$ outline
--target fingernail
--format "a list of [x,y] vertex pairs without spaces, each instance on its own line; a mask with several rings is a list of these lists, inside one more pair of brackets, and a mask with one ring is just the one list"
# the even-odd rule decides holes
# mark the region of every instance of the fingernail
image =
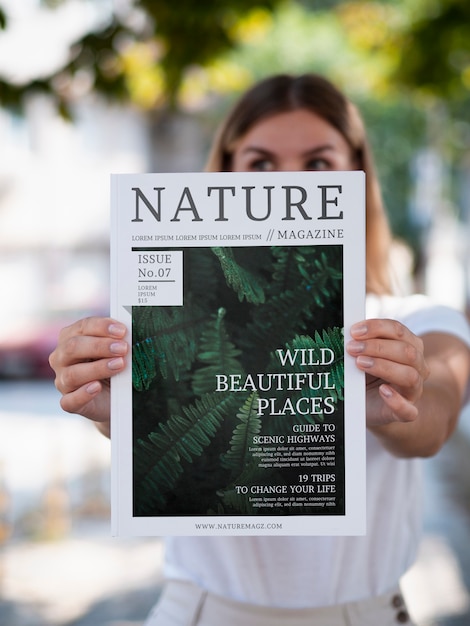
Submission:
[[349,352],[357,353],[357,354],[361,352],[365,349],[365,343],[361,342],[354,341],[350,341],[347,346]]
[[115,354],[121,355],[125,354],[127,350],[127,346],[126,343],[122,342],[115,342],[110,345],[110,351]]
[[121,325],[121,324],[112,323],[108,326],[108,330],[109,334],[118,337],[123,337],[125,334],[126,330],[125,326]]
[[374,360],[369,357],[363,356],[359,356],[356,360],[357,364],[361,366],[361,367],[368,368],[373,366],[374,364]]
[[91,383],[86,387],[87,394],[88,392],[90,395],[94,395],[96,393],[100,390],[100,383],[96,381],[95,381]]
[[117,358],[110,360],[107,365],[109,369],[114,370],[118,370],[122,368],[124,364],[124,360],[121,358]]
[[391,389],[386,385],[381,385],[379,388],[380,391],[382,395],[388,398],[392,397],[393,393]]
[[367,325],[366,325],[362,323],[358,323],[360,324],[353,325],[351,328],[351,334],[354,336],[359,336],[363,335],[367,333],[368,329]]

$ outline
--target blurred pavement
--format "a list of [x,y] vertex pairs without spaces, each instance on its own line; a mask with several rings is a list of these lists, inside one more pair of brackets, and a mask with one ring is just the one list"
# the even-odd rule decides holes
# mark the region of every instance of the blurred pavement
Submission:
[[109,441],[97,433],[95,427],[82,418],[63,413],[58,404],[58,395],[51,381],[25,382],[1,382],[0,387],[0,625],[8,626],[139,626],[158,597],[161,580],[162,544],[160,539],[119,539],[111,537],[109,518],[109,470],[110,448]]
[[[109,515],[109,442],[98,434],[93,426],[81,418],[62,413],[58,404],[58,395],[51,381],[13,383],[0,381],[0,625],[5,626],[140,626],[157,598],[162,584],[162,543],[160,538],[118,539],[110,536]],[[425,462],[426,531],[418,561],[405,578],[405,590],[412,614],[419,626],[470,626],[470,413],[462,417],[462,427],[436,458]]]

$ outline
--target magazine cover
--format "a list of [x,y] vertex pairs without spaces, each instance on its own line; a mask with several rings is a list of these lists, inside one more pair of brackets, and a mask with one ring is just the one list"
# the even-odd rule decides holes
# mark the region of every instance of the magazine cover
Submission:
[[344,349],[352,323],[365,318],[365,201],[364,172],[264,172],[258,173],[124,174],[112,175],[111,282],[111,315],[127,324],[132,351],[126,371],[112,379],[112,526],[114,535],[356,535],[365,533],[365,378]]

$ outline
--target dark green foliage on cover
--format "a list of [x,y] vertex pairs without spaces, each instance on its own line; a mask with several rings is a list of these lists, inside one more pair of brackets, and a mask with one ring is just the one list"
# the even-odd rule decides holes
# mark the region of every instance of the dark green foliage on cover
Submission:
[[[159,372],[163,379],[167,379],[170,371],[176,380],[179,380],[181,370],[186,370],[190,368],[196,354],[198,339],[204,320],[203,313],[200,317],[190,318],[186,307],[176,307],[172,308],[164,307],[159,308],[158,315],[154,315],[153,307],[142,307],[139,316],[140,331],[143,336],[143,340],[133,343],[133,384],[136,390],[148,389],[152,381]],[[185,336],[185,341],[181,343],[180,338],[183,332]]]
[[[330,389],[330,395],[334,395],[336,400],[343,400],[343,395],[344,381],[343,376],[344,372],[343,351],[343,334],[342,329],[337,328],[333,329],[323,330],[321,334],[316,330],[313,337],[304,335],[295,337],[292,342],[292,345],[286,343],[286,347],[295,350],[307,350],[327,348],[332,349],[335,354],[340,354],[341,358],[335,359],[331,364],[328,371],[330,384],[335,388]],[[295,364],[291,367],[291,371],[298,372],[304,371],[300,364]],[[302,390],[302,395],[317,395],[310,390]],[[312,366],[311,371],[319,370],[323,368]]]
[[250,462],[252,458],[248,451],[252,437],[261,431],[261,422],[260,418],[257,414],[257,393],[254,391],[243,405],[237,415],[239,422],[234,429],[232,437],[230,441],[230,448],[227,453],[222,456],[222,465],[233,471],[236,477],[241,473]]
[[[254,435],[292,434],[293,415],[259,415],[258,398],[270,398],[278,405],[311,396],[333,396],[337,414],[342,417],[343,386],[342,247],[338,246],[285,247],[211,248],[184,249],[184,307],[133,307],[133,352],[134,514],[138,516],[153,515],[178,515],[245,514],[253,511],[248,496],[235,492],[235,484],[283,484],[287,477],[275,467],[261,471],[252,452]],[[326,372],[334,390],[302,388],[295,392],[276,389],[257,390],[257,377],[299,372]],[[332,349],[336,357],[332,364],[305,367],[298,363],[281,366],[276,350],[319,350]],[[321,413],[295,416],[295,423],[313,424],[324,421]],[[216,381],[222,374],[233,386],[231,391]],[[283,510],[284,515],[300,511]],[[273,514],[263,509],[257,514]]]
[[155,509],[164,508],[166,503],[164,494],[173,487],[178,479],[183,473],[183,462],[192,463],[194,457],[199,457],[216,433],[224,417],[224,407],[231,402],[227,397],[221,402],[214,396],[205,396],[201,399],[197,399],[193,405],[182,409],[183,415],[173,416],[165,422],[160,422],[156,431],[149,433],[147,441],[139,441],[134,467],[135,473],[137,508],[137,514],[144,514]]
[[265,300],[263,289],[258,283],[257,279],[246,269],[235,260],[233,249],[227,248],[214,247],[212,250],[219,260],[227,283],[237,294],[240,301],[244,300],[256,304],[262,304]]
[[254,310],[245,334],[240,339],[240,344],[248,353],[255,354],[259,350],[263,351],[265,346],[279,347],[288,341],[297,334],[333,326],[342,326],[342,319],[337,317],[342,311],[342,270],[341,255],[329,248],[315,247],[286,247],[272,248],[273,261],[272,280],[266,288],[266,304]]
[[200,350],[198,354],[198,360],[204,364],[194,372],[192,388],[196,396],[212,392],[214,388],[214,382],[219,373],[242,374],[242,369],[236,358],[242,353],[230,342],[223,320],[226,312],[224,308],[220,308],[215,320],[215,324],[207,327],[201,335]]

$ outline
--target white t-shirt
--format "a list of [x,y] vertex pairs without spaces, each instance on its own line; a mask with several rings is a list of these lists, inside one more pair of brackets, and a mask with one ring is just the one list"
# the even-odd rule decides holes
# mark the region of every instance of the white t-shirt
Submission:
[[[421,531],[420,464],[419,459],[398,459],[386,451],[372,434],[367,433],[367,535],[358,537],[176,537],[167,539],[165,573],[168,578],[191,580],[212,592],[240,601],[263,605],[300,608],[337,604],[388,592],[414,561]],[[432,305],[423,295],[404,298],[370,296],[367,300],[367,317],[399,319],[417,335],[438,331],[456,335],[470,346],[470,330],[464,316],[450,308]]]

